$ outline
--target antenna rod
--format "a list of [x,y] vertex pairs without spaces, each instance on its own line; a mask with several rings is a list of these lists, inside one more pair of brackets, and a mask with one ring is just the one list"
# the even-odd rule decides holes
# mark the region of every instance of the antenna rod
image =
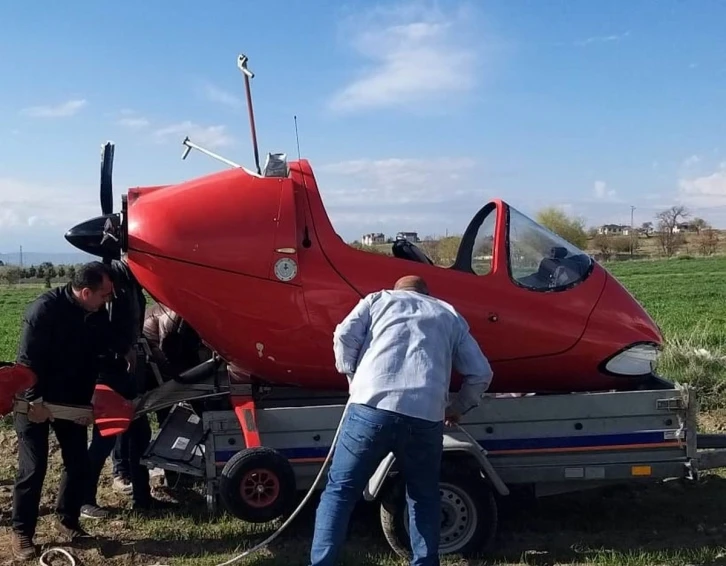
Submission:
[[247,68],[248,57],[241,53],[238,57],[238,67],[244,76],[245,82],[246,93],[253,145],[254,151],[255,163],[258,175],[261,175],[261,171],[259,161],[259,155],[254,118],[251,96],[250,79],[254,77],[254,73]]
[[296,115],[294,115],[295,132],[296,138],[297,150],[298,156],[298,160],[302,159],[301,158],[299,140],[298,132],[297,119]]

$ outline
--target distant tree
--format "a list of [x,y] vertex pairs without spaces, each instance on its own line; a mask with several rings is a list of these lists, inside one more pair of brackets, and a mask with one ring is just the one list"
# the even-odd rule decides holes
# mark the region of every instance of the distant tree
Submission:
[[75,276],[76,268],[74,265],[67,266],[66,273],[69,279],[71,279]]
[[441,259],[439,251],[440,245],[440,241],[432,236],[427,236],[422,239],[422,241],[416,245],[430,258],[435,265],[441,265]]
[[37,270],[35,266],[32,265],[28,268],[27,273],[27,277],[30,278],[35,278],[37,275]]
[[609,259],[611,256],[613,251],[611,238],[606,234],[596,234],[593,239],[593,244],[594,248],[598,251],[605,260]]
[[695,217],[691,222],[691,224],[699,235],[701,234],[703,230],[709,228],[709,224],[703,219],[699,217]]
[[[39,267],[39,272],[38,277],[44,280],[46,288],[50,288],[52,279],[56,277],[57,273],[54,265],[50,262],[43,262]],[[39,274],[42,268],[42,276]]]
[[585,224],[584,219],[577,217],[569,217],[563,210],[553,207],[548,207],[539,211],[536,216],[536,221],[578,248],[584,249],[587,244],[587,235],[585,231]]
[[58,276],[54,266],[51,265],[46,271],[45,284],[46,289],[51,287],[51,280]]
[[3,270],[2,274],[2,278],[11,286],[15,285],[20,282],[22,275],[21,269],[17,267],[8,267]]
[[[448,236],[439,240],[438,249],[441,264],[449,266],[454,264],[461,242],[462,236]],[[474,255],[481,253],[491,253],[491,251],[488,252],[474,249],[473,251]]]
[[682,205],[672,207],[657,214],[656,218],[658,221],[658,239],[663,252],[667,257],[671,257],[685,242],[685,238],[681,232],[676,232],[676,228],[680,222],[689,216],[688,210]]
[[699,253],[702,255],[712,255],[716,253],[719,241],[719,235],[717,231],[712,228],[707,228],[703,230],[699,244]]
[[1,259],[0,261],[0,266],[4,266],[5,265],[3,261]]
[[620,253],[629,253],[631,249],[631,242],[634,252],[638,247],[638,243],[637,239],[633,238],[632,241],[630,236],[618,236],[612,239],[612,247],[615,252]]
[[57,269],[57,274],[59,278],[64,278],[66,274],[66,270],[64,265],[60,265]]
[[652,229],[653,229],[653,223],[651,222],[644,222],[641,227],[641,230],[644,235],[648,238],[650,237]]

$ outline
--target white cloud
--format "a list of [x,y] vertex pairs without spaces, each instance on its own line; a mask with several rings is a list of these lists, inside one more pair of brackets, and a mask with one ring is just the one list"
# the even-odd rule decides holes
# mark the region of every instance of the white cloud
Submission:
[[726,205],[726,163],[721,163],[719,170],[711,174],[698,177],[688,178],[681,178],[679,182],[679,195],[684,202],[693,206],[717,206]]
[[339,162],[316,167],[316,176],[325,208],[333,224],[342,237],[351,240],[371,231],[380,231],[390,235],[402,230],[412,230],[424,234],[440,234],[448,230],[461,233],[476,211],[490,200],[492,193],[486,192],[476,174],[477,164],[473,159],[461,158],[417,159],[413,158],[361,159]]
[[241,98],[229,92],[224,90],[209,82],[205,82],[202,91],[203,95],[211,102],[222,104],[236,109],[242,107],[243,102]]
[[342,184],[336,189],[325,191],[331,206],[355,206],[363,204],[390,205],[413,203],[443,203],[461,193],[461,177],[467,174],[476,164],[473,160],[466,158],[436,159],[390,158],[378,160],[363,159],[346,161],[322,166],[317,168],[320,173],[338,176]]
[[607,184],[603,181],[596,181],[594,184],[594,194],[597,199],[613,199],[616,195],[616,190],[608,189]]
[[156,141],[160,143],[164,143],[171,140],[181,143],[184,137],[189,136],[190,140],[202,146],[209,148],[217,148],[232,145],[234,142],[234,138],[226,133],[226,126],[222,125],[210,126],[205,127],[194,123],[190,121],[186,121],[161,128],[153,132],[153,136]]
[[145,118],[141,117],[125,117],[127,118],[122,118],[117,121],[117,124],[130,129],[139,129],[147,127],[149,125],[149,121]]
[[69,117],[78,113],[88,102],[84,99],[78,99],[74,100],[70,100],[55,106],[45,105],[47,106],[37,106],[25,108],[21,112],[26,115],[33,117],[55,118],[60,117]]
[[617,42],[621,40],[630,35],[630,30],[622,34],[613,34],[605,36],[593,36],[586,39],[582,41],[577,42],[577,45],[583,46],[595,43],[604,43]]
[[[79,191],[78,187],[49,186],[8,177],[0,177],[0,233],[4,231],[42,227],[58,227],[65,230],[82,221],[100,214],[100,204],[92,198],[99,189],[90,187],[87,191]],[[78,194],[84,195],[80,200]]]
[[475,84],[477,75],[475,50],[464,40],[467,22],[466,14],[461,13],[448,17],[434,9],[408,6],[400,6],[392,9],[378,9],[354,16],[346,33],[356,51],[370,61],[349,84],[334,94],[330,102],[332,109],[340,111],[398,106],[435,99],[444,99],[471,90]]
[[682,166],[682,167],[687,168],[692,167],[696,165],[700,162],[701,162],[701,158],[697,155],[692,155],[683,161]]

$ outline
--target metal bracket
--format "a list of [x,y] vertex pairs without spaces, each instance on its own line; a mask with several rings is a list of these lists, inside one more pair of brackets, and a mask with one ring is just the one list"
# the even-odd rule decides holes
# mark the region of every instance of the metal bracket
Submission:
[[[460,426],[458,430],[468,438],[463,441],[444,434],[444,454],[454,452],[462,452],[473,456],[478,462],[482,476],[490,481],[500,495],[509,495],[509,490],[489,461],[486,452],[472,436]],[[379,465],[369,480],[363,493],[364,499],[369,502],[374,500],[378,495],[395,461],[394,453],[390,453]]]
[[379,465],[369,480],[363,493],[364,499],[369,502],[374,501],[377,497],[383,485],[395,462],[395,454],[390,453]]

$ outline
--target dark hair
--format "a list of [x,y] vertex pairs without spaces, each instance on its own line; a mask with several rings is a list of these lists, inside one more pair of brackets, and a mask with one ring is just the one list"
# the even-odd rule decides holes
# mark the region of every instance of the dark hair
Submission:
[[85,264],[78,268],[75,272],[71,282],[72,287],[76,290],[80,290],[84,288],[88,288],[95,291],[102,286],[105,277],[111,280],[112,278],[110,268],[102,262],[94,261]]

